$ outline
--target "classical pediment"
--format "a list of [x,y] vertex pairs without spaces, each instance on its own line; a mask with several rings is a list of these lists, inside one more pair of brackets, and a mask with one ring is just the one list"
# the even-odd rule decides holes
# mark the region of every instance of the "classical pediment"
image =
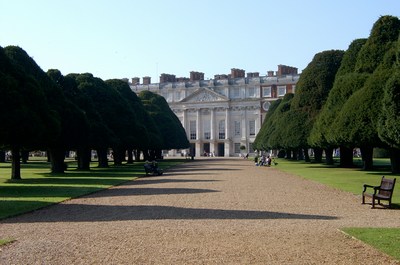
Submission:
[[213,91],[207,88],[200,88],[190,95],[182,100],[180,101],[183,102],[189,103],[204,102],[211,102],[222,101],[226,101],[229,99],[228,98]]

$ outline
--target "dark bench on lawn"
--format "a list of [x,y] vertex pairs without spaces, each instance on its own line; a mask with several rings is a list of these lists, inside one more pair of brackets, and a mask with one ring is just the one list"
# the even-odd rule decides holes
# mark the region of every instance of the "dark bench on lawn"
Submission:
[[[379,186],[375,186],[364,184],[364,188],[362,194],[362,204],[365,204],[365,197],[369,197],[372,198],[372,208],[375,208],[376,202],[377,200],[377,204],[382,206],[386,208],[391,208],[392,201],[392,197],[396,180],[396,178],[392,179],[386,178],[382,175],[381,183]],[[366,188],[372,188],[373,190],[373,194],[372,192],[368,193]],[[381,201],[388,201],[387,205],[382,204]]]
[[159,168],[156,162],[147,162],[144,164],[144,168],[145,170],[146,176],[151,175],[157,175],[159,176],[163,174],[163,170]]

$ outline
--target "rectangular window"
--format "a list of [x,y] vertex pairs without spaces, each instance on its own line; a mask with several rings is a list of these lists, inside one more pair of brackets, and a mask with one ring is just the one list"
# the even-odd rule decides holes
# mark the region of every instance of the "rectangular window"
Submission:
[[197,136],[196,133],[197,129],[196,122],[195,120],[191,120],[189,123],[190,137],[191,140],[196,140]]
[[181,99],[181,91],[176,91],[175,94],[175,101],[180,101]]
[[203,123],[204,139],[208,139],[207,140],[211,138],[210,135],[211,137],[211,131],[210,126],[211,128],[211,124],[210,120],[204,120]]
[[234,152],[236,153],[240,153],[240,143],[234,143]]
[[294,94],[296,89],[296,85],[292,85],[292,93]]
[[254,87],[249,87],[248,90],[248,97],[255,97],[256,95],[255,94],[256,88]]
[[262,92],[263,90],[263,97],[271,97],[271,88],[270,86],[268,87],[263,87]]
[[255,134],[255,120],[250,120],[249,123],[249,134],[250,136],[254,136]]
[[219,127],[218,125],[219,130],[218,139],[225,139],[225,120],[221,120],[220,122],[219,120]]
[[234,136],[241,136],[241,122],[239,121],[235,121],[234,124]]
[[232,98],[239,98],[240,96],[240,91],[238,87],[233,87],[231,91],[232,91]]
[[285,95],[286,93],[286,86],[278,86],[278,97],[281,97]]

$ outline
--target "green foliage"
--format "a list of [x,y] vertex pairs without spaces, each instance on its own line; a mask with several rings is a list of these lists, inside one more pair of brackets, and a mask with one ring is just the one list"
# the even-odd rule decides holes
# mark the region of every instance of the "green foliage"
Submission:
[[355,68],[356,72],[361,72],[373,73],[378,66],[382,60],[386,52],[392,47],[392,43],[398,40],[400,29],[400,21],[397,17],[391,16],[381,16],[374,24],[371,33],[366,43],[362,48],[358,56],[356,66]]
[[142,101],[145,108],[148,112],[155,122],[158,129],[161,133],[163,145],[158,148],[161,149],[181,149],[188,148],[190,144],[187,138],[186,133],[181,123],[175,114],[173,113],[165,99],[161,96],[156,94],[149,91],[142,91],[139,95]]
[[364,38],[362,39],[357,39],[352,42],[349,46],[344,55],[339,69],[336,75],[336,78],[347,74],[355,72],[355,69],[358,55],[361,49],[367,41],[368,39]]
[[382,110],[380,113],[378,123],[378,130],[379,138],[391,147],[400,148],[400,68],[397,68],[395,72],[388,80],[385,85],[384,90],[384,96],[382,102]]
[[[272,102],[264,120],[264,122],[258,134],[257,135],[255,140],[253,144],[253,148],[256,150],[267,150],[273,147],[269,146],[268,145],[268,139],[270,135],[271,131],[270,130],[274,128],[273,123],[273,116],[276,110],[279,106],[282,100],[283,99],[279,99],[277,100]],[[294,94],[287,94],[285,98],[289,97],[288,95],[292,98]]]
[[46,78],[45,74],[28,55],[25,51],[18,47],[10,46],[3,49],[0,46],[0,55],[2,79],[5,86],[1,86],[0,91],[0,107],[1,105],[0,119],[2,126],[8,130],[0,130],[0,145],[9,147],[14,146],[29,148],[46,146],[50,139],[57,137],[60,131],[60,121],[59,116],[55,109],[49,104],[47,91],[51,90],[52,82]]
[[337,141],[343,143],[352,143],[356,146],[370,146],[374,147],[383,146],[378,136],[378,121],[382,108],[383,88],[387,81],[393,73],[393,66],[395,61],[394,50],[392,49],[387,52],[383,60],[377,69],[368,78],[365,82],[363,87],[354,93],[349,98],[344,105],[335,124]]
[[[335,76],[341,64],[344,52],[337,50],[332,50],[319,53],[315,55],[312,61],[303,72],[297,84],[297,91],[293,99],[290,110],[286,115],[286,123],[282,120],[280,130],[288,132],[284,135],[285,147],[294,149],[305,148],[310,144],[308,140],[314,123],[324,104],[333,86]],[[311,141],[311,145],[316,142]]]

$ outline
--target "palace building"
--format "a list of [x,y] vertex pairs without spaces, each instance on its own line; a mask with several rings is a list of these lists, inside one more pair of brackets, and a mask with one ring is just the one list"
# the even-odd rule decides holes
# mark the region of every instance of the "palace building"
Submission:
[[185,129],[191,145],[190,150],[171,150],[169,155],[178,155],[182,152],[189,152],[197,157],[205,155],[216,156],[238,156],[242,153],[253,153],[252,144],[263,123],[266,114],[272,101],[282,97],[287,93],[294,93],[299,76],[297,68],[278,64],[278,71],[268,71],[265,76],[260,76],[259,72],[254,72],[245,74],[245,70],[233,68],[230,74],[215,75],[214,79],[204,80],[204,73],[198,72],[190,72],[190,78],[180,77],[169,74],[160,74],[160,83],[151,83],[151,77],[144,77],[140,85],[140,78],[132,78],[130,85],[132,90],[137,93],[144,90],[148,90],[163,96],[179,119]]

